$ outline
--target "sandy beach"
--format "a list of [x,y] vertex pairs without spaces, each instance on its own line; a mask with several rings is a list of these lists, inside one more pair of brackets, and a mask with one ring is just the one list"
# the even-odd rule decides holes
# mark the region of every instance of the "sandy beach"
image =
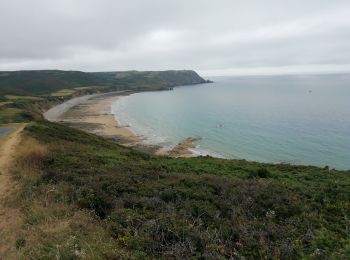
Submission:
[[182,141],[171,150],[169,151],[160,146],[147,143],[145,143],[145,137],[136,135],[131,131],[127,125],[120,125],[116,116],[112,114],[111,105],[122,96],[129,95],[131,92],[110,92],[112,93],[96,94],[74,98],[50,109],[43,116],[48,120],[54,122],[59,122],[74,128],[78,129],[107,138],[112,139],[122,145],[134,148],[138,150],[152,154],[175,157],[190,157],[194,156],[190,149],[194,147],[194,143],[199,139],[193,138],[188,138]]

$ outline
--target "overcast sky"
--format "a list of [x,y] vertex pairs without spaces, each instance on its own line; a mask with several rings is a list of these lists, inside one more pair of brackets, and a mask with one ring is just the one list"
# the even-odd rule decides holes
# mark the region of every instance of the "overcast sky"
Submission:
[[350,0],[151,0],[0,0],[0,70],[39,69],[60,69],[94,71],[187,69],[194,69],[205,75],[254,74],[314,72],[350,71]]

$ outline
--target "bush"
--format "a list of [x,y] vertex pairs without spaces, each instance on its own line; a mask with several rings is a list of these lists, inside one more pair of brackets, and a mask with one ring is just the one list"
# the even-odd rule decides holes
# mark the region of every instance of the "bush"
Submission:
[[256,170],[251,171],[249,177],[256,178],[267,178],[271,177],[271,173],[265,168],[259,168]]
[[77,191],[77,204],[82,208],[91,209],[95,212],[97,216],[103,219],[109,214],[112,208],[112,203],[110,197],[105,194],[102,192],[97,192],[91,189],[87,188],[82,188]]
[[18,239],[16,241],[16,249],[18,249],[23,248],[26,244],[26,240],[22,238]]

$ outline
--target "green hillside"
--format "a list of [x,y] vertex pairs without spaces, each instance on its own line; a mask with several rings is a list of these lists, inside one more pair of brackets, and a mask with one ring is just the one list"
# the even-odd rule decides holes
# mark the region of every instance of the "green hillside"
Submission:
[[20,208],[25,220],[16,238],[19,255],[25,259],[76,259],[80,258],[95,259],[249,259],[348,259],[350,255],[349,217],[350,213],[350,173],[314,167],[264,164],[243,161],[215,159],[207,157],[177,159],[154,157],[125,148],[105,139],[59,125],[45,122],[36,122],[27,128],[15,171],[15,176],[24,186],[11,203]]
[[88,73],[73,71],[16,71],[14,72],[0,72],[0,92],[8,94],[25,95],[33,95],[48,94],[57,90],[67,88],[71,88],[78,87],[86,85],[98,85],[104,83],[104,80],[99,78],[92,74]]
[[48,70],[40,71],[26,71],[0,72],[0,96],[5,94],[26,95],[48,95],[59,90],[81,87],[92,87],[104,90],[140,89],[145,90],[159,89],[182,85],[197,84],[205,82],[195,71],[174,71],[144,72],[133,71],[125,72],[90,72],[70,71]]

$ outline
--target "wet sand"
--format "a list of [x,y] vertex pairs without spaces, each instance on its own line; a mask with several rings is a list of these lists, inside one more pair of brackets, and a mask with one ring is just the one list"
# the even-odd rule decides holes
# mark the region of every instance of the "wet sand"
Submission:
[[59,122],[71,127],[111,139],[122,145],[134,148],[138,150],[152,154],[175,157],[190,157],[194,156],[190,149],[195,148],[194,143],[198,141],[198,138],[187,138],[174,147],[173,149],[169,151],[160,146],[149,144],[145,142],[145,137],[136,135],[131,131],[127,125],[120,125],[116,116],[112,114],[111,105],[122,96],[132,94],[129,92],[113,92],[109,93],[90,95],[74,98],[51,109],[44,114],[44,117],[48,120],[54,122]]
[[101,96],[103,94],[94,94],[90,95],[87,95],[79,97],[73,98],[65,102],[50,109],[43,114],[45,119],[49,121],[54,122],[60,121],[60,118],[69,110],[75,106],[76,106],[87,101],[92,98],[95,97]]

